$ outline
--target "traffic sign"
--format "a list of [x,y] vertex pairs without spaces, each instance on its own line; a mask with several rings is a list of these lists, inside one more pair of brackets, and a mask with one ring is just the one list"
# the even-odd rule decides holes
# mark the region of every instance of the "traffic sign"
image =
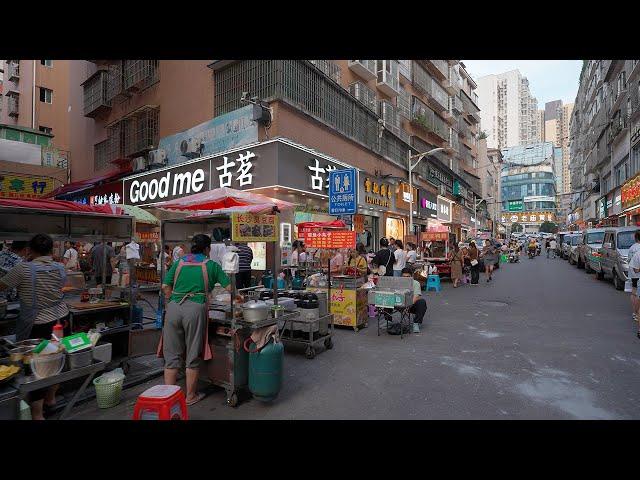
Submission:
[[522,200],[518,200],[514,201],[509,201],[508,204],[508,211],[512,212],[513,211],[523,211],[524,209],[524,205]]
[[329,215],[351,215],[356,213],[357,209],[357,173],[356,169],[346,169],[344,170],[335,170],[330,172],[329,177]]

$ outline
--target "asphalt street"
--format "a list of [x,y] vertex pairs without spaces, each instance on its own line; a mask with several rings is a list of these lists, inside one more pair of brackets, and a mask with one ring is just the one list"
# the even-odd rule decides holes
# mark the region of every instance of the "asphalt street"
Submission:
[[[251,399],[234,408],[227,407],[225,392],[215,388],[207,398],[188,410],[193,419],[640,419],[640,345],[630,313],[629,294],[615,290],[610,282],[600,281],[562,260],[545,259],[544,255],[531,260],[524,255],[520,263],[503,265],[495,274],[493,282],[487,284],[482,274],[480,286],[464,285],[456,290],[446,281],[442,292],[425,294],[429,307],[428,317],[421,333],[401,338],[384,333],[378,338],[374,320],[362,331],[337,329],[332,350],[322,351],[312,360],[307,360],[301,349],[287,348],[283,387],[278,399],[269,405]],[[137,394],[160,381],[162,377],[125,391],[120,406],[100,411],[94,399],[74,408],[74,419],[130,419]]]

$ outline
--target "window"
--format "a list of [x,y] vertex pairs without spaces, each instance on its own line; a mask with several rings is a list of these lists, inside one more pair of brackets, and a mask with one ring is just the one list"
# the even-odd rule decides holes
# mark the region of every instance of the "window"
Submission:
[[46,88],[40,87],[40,101],[42,102],[51,104],[52,102],[53,91],[51,90]]
[[52,132],[52,128],[50,127],[43,126],[39,126],[39,131],[44,133],[51,134]]
[[616,183],[616,186],[621,186],[628,177],[628,156],[621,162],[615,166],[614,171],[614,175]]
[[40,60],[41,65],[48,67],[52,67],[52,60]]

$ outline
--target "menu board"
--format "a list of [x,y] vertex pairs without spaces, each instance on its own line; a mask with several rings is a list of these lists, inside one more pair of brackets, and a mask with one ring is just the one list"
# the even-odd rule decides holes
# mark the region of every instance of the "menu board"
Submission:
[[448,239],[448,232],[422,232],[421,237],[422,241],[447,241]]
[[342,230],[340,231],[308,232],[303,234],[304,243],[307,248],[333,249],[348,248],[355,248],[356,244],[356,232],[354,231]]
[[269,215],[246,213],[232,213],[232,240],[242,242],[276,242],[278,239],[278,219],[277,215]]

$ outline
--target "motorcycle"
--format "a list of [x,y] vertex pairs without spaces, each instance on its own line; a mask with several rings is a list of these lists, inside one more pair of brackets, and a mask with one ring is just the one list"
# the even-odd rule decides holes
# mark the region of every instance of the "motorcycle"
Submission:
[[528,257],[531,259],[535,258],[536,254],[536,250],[532,248],[533,249],[528,249]]
[[509,263],[515,263],[519,262],[519,256],[514,250],[510,251],[508,258]]
[[537,246],[536,252],[536,256],[539,256],[541,253],[541,246]]

